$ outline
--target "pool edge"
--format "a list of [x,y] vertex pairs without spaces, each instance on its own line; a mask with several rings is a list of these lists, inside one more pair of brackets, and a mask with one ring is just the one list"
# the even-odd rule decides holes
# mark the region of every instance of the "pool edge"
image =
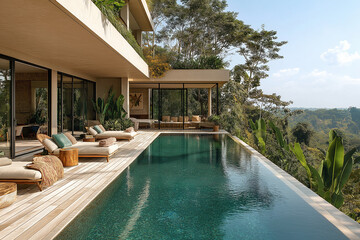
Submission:
[[319,196],[292,176],[283,170],[253,148],[237,137],[232,135],[229,132],[227,135],[243,147],[254,156],[258,159],[260,163],[272,172],[276,177],[282,181],[289,187],[307,203],[332,224],[341,232],[347,237],[351,240],[360,240],[360,225],[354,220]]
[[148,142],[147,146],[136,153],[135,157],[134,157],[129,161],[127,161],[122,167],[120,172],[119,170],[117,176],[115,176],[109,181],[100,188],[98,192],[88,199],[87,203],[77,210],[75,214],[72,214],[72,216],[65,219],[61,222],[66,222],[63,224],[59,224],[62,225],[58,228],[54,229],[44,238],[42,239],[54,239],[83,211],[96,197],[100,194],[114,181],[137,159],[140,154],[146,150],[151,144],[153,142],[162,134],[160,132],[156,133],[155,133],[150,142]]

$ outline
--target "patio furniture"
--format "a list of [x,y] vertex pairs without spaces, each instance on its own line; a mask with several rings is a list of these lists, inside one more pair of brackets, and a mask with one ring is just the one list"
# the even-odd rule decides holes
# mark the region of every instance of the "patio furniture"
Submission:
[[162,116],[162,122],[170,122],[170,116]]
[[114,137],[118,140],[132,140],[138,133],[134,131],[134,132],[116,131],[106,131],[101,133],[97,133],[92,127],[87,128],[86,126],[87,131],[92,134],[95,138],[97,140],[111,138],[109,137]]
[[149,125],[149,127],[150,129],[153,125],[155,121],[156,120],[148,119],[142,119],[130,118],[130,119],[134,124],[134,128],[136,132],[139,129],[140,125],[144,125],[145,124]]
[[[184,117],[184,122],[189,122],[189,117],[187,116]],[[179,116],[178,120],[179,122],[183,122],[183,116]]]
[[85,142],[95,142],[95,137],[91,137],[93,138],[84,138],[82,139],[84,143]]
[[24,139],[23,132],[24,131],[22,131],[24,126],[16,126],[15,129],[15,136],[18,137],[22,137],[20,138]]
[[17,193],[17,187],[16,183],[0,183],[0,208],[4,208],[11,205],[12,204],[16,201]]
[[41,183],[42,179],[42,175],[41,175],[40,171],[35,170],[26,168],[26,165],[30,163],[28,162],[13,162],[9,165],[4,166],[0,166],[0,182],[9,182],[21,184],[36,184],[40,191],[42,191]]
[[[96,142],[78,142],[76,143],[71,146],[63,148],[61,149],[70,149],[77,148],[79,152],[78,153],[78,157],[90,157],[88,158],[102,157],[106,158],[107,162],[109,162],[109,158],[115,154],[119,149],[119,146],[116,144],[113,145],[108,147],[100,147],[98,143]],[[44,144],[44,140],[47,139],[52,139],[48,136],[43,134],[37,134],[37,139],[41,142],[51,155],[59,156],[60,150],[60,148],[48,149]]]
[[78,161],[79,151],[77,148],[72,148],[70,149],[60,149],[59,152],[59,158],[63,164],[64,167],[69,167],[78,165]]

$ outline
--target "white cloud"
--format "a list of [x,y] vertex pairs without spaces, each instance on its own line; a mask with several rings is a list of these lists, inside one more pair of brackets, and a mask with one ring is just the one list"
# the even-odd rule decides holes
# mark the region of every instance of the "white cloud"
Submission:
[[286,77],[293,76],[299,73],[300,69],[301,68],[290,68],[286,69],[283,69],[279,71],[278,72],[273,74],[275,78],[276,77]]
[[331,77],[332,75],[333,74],[326,72],[328,71],[323,71],[316,69],[313,70],[313,71],[309,73],[309,76],[312,77],[322,78]]
[[336,64],[343,65],[360,59],[360,55],[358,51],[357,51],[350,53],[349,51],[351,46],[349,42],[346,40],[342,40],[344,41],[340,41],[339,45],[334,48],[329,49],[325,52],[320,55],[320,58],[324,61],[330,64]]

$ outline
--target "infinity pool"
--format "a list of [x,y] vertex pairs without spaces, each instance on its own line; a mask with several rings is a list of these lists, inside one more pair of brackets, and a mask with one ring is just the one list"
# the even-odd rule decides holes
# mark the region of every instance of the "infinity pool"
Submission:
[[248,239],[285,240],[308,239],[315,240],[319,239],[336,240],[347,239],[343,234],[264,166],[227,135],[204,135],[182,134],[180,135],[161,135],[107,188],[77,217],[58,235],[56,239]]

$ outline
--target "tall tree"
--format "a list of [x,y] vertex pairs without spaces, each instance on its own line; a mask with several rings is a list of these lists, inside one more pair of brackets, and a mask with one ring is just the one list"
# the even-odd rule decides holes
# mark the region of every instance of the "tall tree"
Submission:
[[307,123],[297,123],[297,125],[292,129],[292,133],[298,143],[303,143],[309,146],[311,137],[314,133],[310,128],[310,125]]
[[225,11],[227,5],[225,0],[181,0],[180,2],[173,5],[169,10],[166,21],[159,33],[161,41],[170,49],[177,53],[178,57],[185,59],[193,59],[202,56],[218,56],[224,53],[233,43],[234,39],[239,39],[238,34],[242,32],[241,29],[246,27],[242,21],[236,19],[238,13]]
[[251,97],[251,91],[260,86],[260,80],[268,77],[269,66],[268,65],[269,61],[283,58],[283,56],[279,55],[280,47],[287,43],[286,41],[277,41],[276,31],[268,31],[264,29],[263,25],[260,31],[252,30],[244,36],[240,34],[237,40],[238,53],[243,57],[245,62],[241,64],[236,65],[233,70],[233,78],[237,81],[241,82],[244,87],[244,90],[247,97]]

